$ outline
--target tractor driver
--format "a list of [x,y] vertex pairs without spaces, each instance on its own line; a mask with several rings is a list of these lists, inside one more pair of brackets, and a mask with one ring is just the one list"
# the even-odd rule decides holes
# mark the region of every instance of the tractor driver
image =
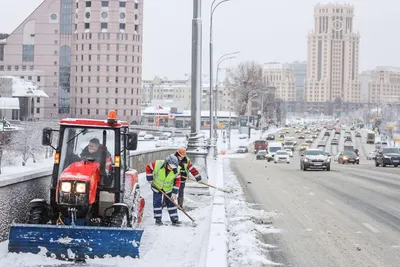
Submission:
[[[101,149],[102,145],[100,143],[99,139],[95,138],[92,138],[89,142],[88,144],[83,150],[79,156],[83,159],[93,158],[96,162],[100,162],[101,153]],[[106,156],[106,171],[109,172],[111,171],[112,163],[112,157],[109,151],[107,149]]]

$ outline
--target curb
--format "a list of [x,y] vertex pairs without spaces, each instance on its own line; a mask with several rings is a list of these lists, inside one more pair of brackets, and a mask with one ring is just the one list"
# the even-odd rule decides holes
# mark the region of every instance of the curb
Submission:
[[[225,201],[225,197],[223,192],[216,191],[214,195],[211,220],[210,227],[209,238],[207,248],[207,253],[205,267],[228,267],[227,258],[227,251],[228,247],[227,234],[226,222]],[[218,157],[217,162],[217,173],[216,186],[223,188],[224,184],[223,169],[223,163],[222,165],[223,158]]]

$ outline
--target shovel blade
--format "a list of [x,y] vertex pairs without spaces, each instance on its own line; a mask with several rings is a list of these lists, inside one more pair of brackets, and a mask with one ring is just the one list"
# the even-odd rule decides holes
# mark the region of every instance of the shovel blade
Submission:
[[49,257],[67,260],[82,260],[90,258],[110,256],[114,257],[119,256],[124,257],[129,256],[133,258],[139,257],[139,248],[143,230],[108,227],[78,226],[70,226],[23,224],[13,224],[10,229],[8,250],[9,252],[22,253],[44,254]]

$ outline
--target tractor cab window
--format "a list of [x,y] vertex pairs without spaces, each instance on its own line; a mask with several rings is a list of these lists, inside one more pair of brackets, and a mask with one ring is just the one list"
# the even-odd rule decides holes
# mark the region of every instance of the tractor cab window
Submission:
[[[114,130],[79,128],[65,128],[63,138],[61,150],[60,166],[59,171],[60,173],[72,163],[84,160],[93,160],[100,163],[100,157],[103,146],[103,132],[106,132],[106,167],[112,165],[112,160],[114,159],[115,151],[115,134]],[[109,168],[105,167],[107,171]]]

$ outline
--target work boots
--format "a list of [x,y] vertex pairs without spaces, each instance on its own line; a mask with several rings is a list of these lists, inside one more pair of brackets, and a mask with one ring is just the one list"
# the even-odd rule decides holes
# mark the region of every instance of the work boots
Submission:
[[172,223],[173,226],[179,226],[183,223],[181,221],[177,220],[173,220]]
[[162,218],[158,218],[156,219],[155,220],[155,224],[159,226],[162,226],[163,224],[162,220],[160,219]]

